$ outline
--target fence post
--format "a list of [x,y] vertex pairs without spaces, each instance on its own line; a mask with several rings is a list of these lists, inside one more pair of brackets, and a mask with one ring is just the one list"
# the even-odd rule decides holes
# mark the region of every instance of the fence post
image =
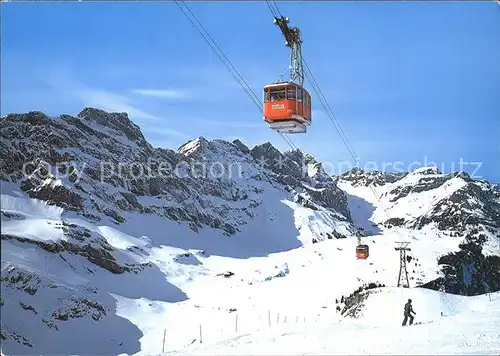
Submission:
[[270,310],[268,310],[268,322],[270,328],[271,326],[271,321]]
[[236,314],[235,323],[235,331],[237,334],[238,328],[238,314]]
[[276,322],[278,325],[279,320],[279,316],[280,316],[278,312],[277,316],[277,320]]
[[202,343],[202,327],[200,323],[199,325],[199,331],[200,343]]
[[165,327],[163,335],[163,340],[162,353],[164,353],[165,345],[166,329]]

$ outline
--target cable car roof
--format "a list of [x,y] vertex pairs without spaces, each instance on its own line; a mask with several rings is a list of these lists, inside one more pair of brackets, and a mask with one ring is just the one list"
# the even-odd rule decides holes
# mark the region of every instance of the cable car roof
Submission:
[[291,86],[291,85],[303,88],[303,87],[296,83],[292,82],[283,82],[279,83],[275,83],[264,86],[264,90],[266,88],[276,87]]

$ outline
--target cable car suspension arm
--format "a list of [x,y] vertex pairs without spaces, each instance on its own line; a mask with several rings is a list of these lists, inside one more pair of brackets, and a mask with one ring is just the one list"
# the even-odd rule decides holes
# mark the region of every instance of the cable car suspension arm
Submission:
[[303,86],[304,80],[304,72],[301,43],[302,45],[300,30],[296,27],[289,27],[289,18],[282,15],[278,17],[273,13],[274,18],[274,22],[280,29],[285,39],[285,45],[291,49],[290,58],[290,81],[297,83],[301,86]]

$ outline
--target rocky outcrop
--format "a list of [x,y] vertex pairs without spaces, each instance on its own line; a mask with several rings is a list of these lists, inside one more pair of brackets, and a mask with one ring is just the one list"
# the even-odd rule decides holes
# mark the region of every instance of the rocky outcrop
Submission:
[[46,251],[59,255],[65,261],[64,254],[68,253],[82,256],[95,265],[107,270],[112,273],[119,274],[126,272],[137,272],[143,269],[146,265],[127,264],[123,265],[119,264],[111,253],[114,249],[110,246],[102,236],[94,237],[87,231],[80,227],[80,230],[73,227],[68,229],[67,223],[64,233],[68,238],[68,240],[61,240],[60,242],[42,241],[19,236],[4,234],[0,235],[2,240],[12,240],[35,245]]
[[374,290],[383,287],[385,287],[385,285],[378,283],[369,283],[361,286],[350,294],[346,296],[342,295],[341,298],[336,300],[336,309],[342,316],[346,317],[355,318],[359,318],[362,313],[364,307],[364,303],[368,298],[372,294],[380,292],[380,290]]
[[86,107],[76,117],[87,122],[94,122],[101,126],[116,130],[117,132],[122,133],[130,140],[135,143],[142,146],[147,147],[148,145],[138,125],[132,123],[125,112],[121,113],[110,113],[102,110]]
[[340,175],[340,179],[351,182],[353,186],[380,186],[384,185],[388,183],[393,183],[403,178],[408,174],[407,172],[401,173],[394,173],[375,171],[366,171],[360,168],[356,167]]
[[476,234],[469,234],[465,239],[463,243],[459,245],[459,251],[450,253],[440,257],[438,263],[444,276],[421,285],[420,287],[438,290],[440,285],[444,285],[447,293],[457,294],[470,296],[499,291],[500,289],[500,256],[494,255],[485,256],[482,252],[482,246],[487,240],[486,236],[476,232]]
[[440,230],[454,230],[464,232],[468,226],[480,226],[481,229],[489,228],[492,230],[500,230],[500,203],[491,189],[485,184],[475,182],[471,180],[463,187],[457,190],[447,197],[437,202],[427,214],[417,219],[415,223],[415,227],[420,228],[430,223],[436,223]]
[[306,172],[303,166],[283,154],[270,143],[268,142],[263,144],[255,146],[250,152],[252,156],[256,161],[259,166],[268,169],[276,174],[281,182],[286,185],[290,185],[293,187],[297,186],[302,179],[306,177]]

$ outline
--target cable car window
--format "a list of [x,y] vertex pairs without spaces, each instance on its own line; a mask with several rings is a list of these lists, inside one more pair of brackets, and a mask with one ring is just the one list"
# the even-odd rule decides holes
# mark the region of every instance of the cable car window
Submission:
[[283,88],[279,89],[275,89],[271,91],[271,101],[285,100],[285,89]]
[[291,86],[287,88],[287,100],[295,100],[296,98],[296,88],[293,86]]
[[264,102],[269,102],[269,91],[268,89],[264,89]]
[[297,99],[298,101],[302,101],[303,97],[303,92],[301,88],[297,88]]

